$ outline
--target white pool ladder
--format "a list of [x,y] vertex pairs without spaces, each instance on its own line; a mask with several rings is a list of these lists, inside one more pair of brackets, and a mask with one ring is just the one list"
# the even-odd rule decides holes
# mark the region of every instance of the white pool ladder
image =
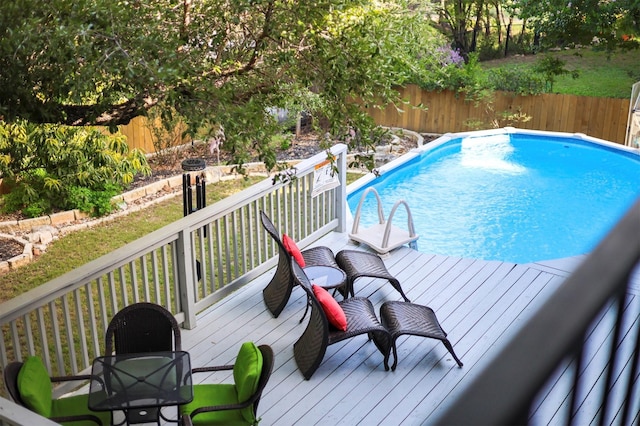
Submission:
[[[398,247],[408,243],[412,249],[417,249],[417,239],[420,237],[415,232],[411,211],[406,201],[402,199],[397,201],[394,205],[387,221],[385,219],[380,197],[374,187],[370,187],[363,192],[357,208],[351,233],[349,234],[349,238],[360,243],[368,245],[377,252],[381,254],[385,254]],[[366,229],[360,229],[359,225],[361,214],[361,209],[366,197],[371,191],[377,199],[378,218],[380,222]],[[393,217],[397,209],[400,205],[404,206],[407,212],[407,229],[402,229],[392,224]]]

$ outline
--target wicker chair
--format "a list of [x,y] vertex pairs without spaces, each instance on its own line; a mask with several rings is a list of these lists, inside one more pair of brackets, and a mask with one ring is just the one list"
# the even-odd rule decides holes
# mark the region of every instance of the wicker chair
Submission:
[[354,284],[355,280],[361,277],[368,277],[386,279],[401,295],[406,303],[410,301],[405,294],[398,280],[390,274],[381,258],[376,254],[362,251],[352,250],[342,250],[336,256],[336,260],[340,268],[346,272],[347,276],[347,291],[354,297]]
[[179,325],[173,315],[165,308],[157,304],[145,302],[140,302],[125,307],[116,314],[109,323],[106,333],[105,354],[113,354],[115,349],[116,354],[127,353],[155,352],[164,351],[181,350],[181,337]]
[[311,284],[303,270],[296,262],[293,266],[294,277],[297,283],[306,291],[311,304],[311,315],[306,329],[294,345],[294,358],[305,379],[309,380],[319,366],[323,359],[328,346],[346,339],[365,334],[374,341],[375,345],[384,357],[385,370],[388,370],[387,366],[391,348],[391,340],[389,332],[382,325],[376,316],[373,305],[367,298],[355,297],[343,300],[338,302],[345,313],[347,320],[347,331],[341,331],[329,326],[327,317],[312,289]]
[[[292,272],[292,265],[296,263],[291,254],[286,250],[278,232],[271,220],[262,210],[261,213],[261,220],[264,228],[277,244],[279,252],[278,262],[275,273],[268,285],[263,289],[263,296],[265,304],[273,316],[277,318],[285,307],[291,295],[293,288],[296,284]],[[340,269],[331,249],[324,246],[319,246],[300,251],[305,261],[306,266],[329,266]]]
[[[18,404],[31,410],[42,416],[61,424],[82,425],[109,425],[113,424],[111,412],[95,412],[88,409],[88,394],[78,395],[56,399],[52,399],[51,383],[74,381],[88,381],[91,376],[85,375],[50,377],[49,376],[44,365],[39,358],[33,356],[26,359],[24,363],[17,361],[9,363],[4,369],[3,374],[5,385],[11,398]],[[24,372],[24,377],[20,381],[20,371],[24,368],[30,370]]]

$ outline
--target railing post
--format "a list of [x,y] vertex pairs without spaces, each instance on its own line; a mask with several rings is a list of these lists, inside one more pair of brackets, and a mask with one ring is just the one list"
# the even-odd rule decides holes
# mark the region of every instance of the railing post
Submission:
[[195,260],[193,257],[193,248],[191,234],[188,230],[184,230],[179,233],[179,237],[177,241],[177,254],[176,259],[177,265],[178,281],[177,283],[180,306],[184,314],[184,320],[183,327],[187,329],[193,329],[196,325],[195,295],[194,290],[195,277],[196,271]]
[[346,172],[347,170],[347,146],[343,144],[336,145],[339,149],[336,160],[336,165],[338,169],[338,174],[340,185],[335,190],[336,217],[338,220],[338,226],[336,230],[338,232],[343,233],[347,232],[347,182],[346,184],[347,176]]

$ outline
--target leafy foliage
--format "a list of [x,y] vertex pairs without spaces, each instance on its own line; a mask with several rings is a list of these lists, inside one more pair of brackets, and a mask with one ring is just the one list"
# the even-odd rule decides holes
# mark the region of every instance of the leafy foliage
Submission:
[[3,209],[8,212],[20,210],[27,216],[38,216],[56,209],[78,209],[96,215],[102,215],[111,211],[111,198],[138,173],[149,174],[150,168],[144,155],[138,150],[130,150],[122,135],[106,135],[95,128],[80,128],[52,125],[36,125],[23,121],[12,123],[0,123],[0,176],[12,190],[4,199]]
[[407,1],[373,2],[362,0],[324,0],[309,2],[286,0],[193,1],[165,0],[54,0],[48,1],[22,0],[18,2],[0,2],[0,66],[5,70],[0,76],[0,115],[6,122],[23,118],[33,122],[75,125],[105,125],[114,128],[158,106],[163,122],[181,120],[191,136],[208,129],[225,128],[225,149],[235,154],[237,162],[244,162],[249,147],[256,147],[270,166],[274,157],[267,143],[279,128],[268,111],[272,108],[291,108],[293,112],[306,111],[333,136],[343,133],[345,128],[357,126],[366,135],[372,124],[351,101],[357,99],[378,104],[400,102],[392,86],[416,78],[427,70],[416,65],[416,58],[427,62],[431,51],[441,44],[440,38],[423,16],[409,9]]
[[578,78],[580,74],[578,70],[569,71],[565,66],[567,64],[562,60],[549,55],[547,55],[537,61],[537,62],[533,70],[543,75],[545,80],[547,92],[552,92],[554,83],[557,77],[563,75],[571,75],[573,79]]
[[511,67],[499,68],[493,69],[488,72],[488,85],[496,90],[511,92],[522,95],[531,95],[543,93],[545,92],[546,83],[544,77],[539,74],[534,72],[528,68],[519,66],[513,66]]
[[513,12],[529,23],[540,38],[540,48],[556,46],[580,45],[595,45],[612,51],[623,42],[622,35],[626,32],[633,34],[640,32],[640,3],[636,0],[605,1],[593,0],[547,0],[543,1],[533,0],[517,0],[511,4]]

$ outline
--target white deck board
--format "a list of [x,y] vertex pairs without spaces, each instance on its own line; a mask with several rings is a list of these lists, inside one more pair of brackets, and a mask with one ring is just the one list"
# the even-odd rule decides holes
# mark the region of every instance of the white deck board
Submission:
[[[410,425],[429,424],[500,349],[505,343],[551,294],[583,257],[520,265],[501,262],[476,260],[425,254],[404,247],[382,257],[389,271],[398,278],[410,301],[432,307],[464,366],[460,369],[440,341],[412,336],[402,336],[397,340],[399,361],[395,372],[384,370],[382,356],[365,335],[329,346],[322,364],[308,382],[298,370],[293,357],[293,345],[307,324],[299,322],[307,302],[301,289],[294,289],[292,296],[279,318],[273,318],[263,305],[262,292],[272,275],[273,269],[197,316],[197,328],[183,331],[183,348],[191,353],[192,366],[232,364],[240,344],[248,340],[271,345],[276,355],[274,371],[259,406],[262,425],[316,424],[321,425]],[[385,280],[362,278],[355,282],[355,295],[368,297],[377,309],[386,300],[401,300],[401,296]],[[557,422],[553,412],[567,397],[563,387],[570,378],[558,375],[558,387],[550,389],[541,399],[543,403],[534,420],[538,423]],[[342,249],[362,249],[347,243],[346,234],[332,233],[314,245],[328,245],[336,253]],[[230,372],[195,376],[195,382],[218,382],[230,380]],[[605,320],[592,333],[594,342],[607,332],[607,324]],[[637,296],[631,303],[630,310],[639,311]],[[597,357],[601,350],[596,346],[588,348]],[[637,312],[628,322],[638,321]],[[585,395],[587,405],[591,396]]]

